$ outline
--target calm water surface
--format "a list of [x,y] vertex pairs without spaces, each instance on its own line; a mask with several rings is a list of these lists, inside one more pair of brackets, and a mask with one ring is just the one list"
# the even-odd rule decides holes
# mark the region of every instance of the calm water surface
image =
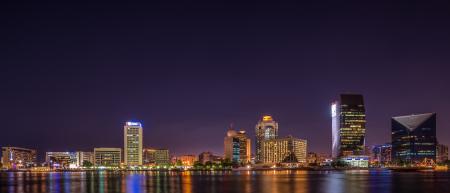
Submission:
[[374,193],[385,193],[389,192],[396,193],[428,193],[433,192],[450,193],[450,172],[421,172],[401,173],[386,171],[342,171],[320,172],[298,171],[246,171],[244,172],[54,172],[44,173],[6,172],[0,173],[0,191],[20,193],[31,192],[53,192],[57,193],[74,192],[123,192],[188,193],[248,193],[252,192],[271,193],[287,193],[291,192],[300,193],[363,193],[367,192]]

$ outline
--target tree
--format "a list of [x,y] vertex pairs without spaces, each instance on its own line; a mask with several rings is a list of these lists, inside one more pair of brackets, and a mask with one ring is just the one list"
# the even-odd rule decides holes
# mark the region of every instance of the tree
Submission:
[[222,165],[224,169],[228,169],[232,168],[233,164],[230,159],[224,159],[226,160],[222,161]]
[[203,169],[204,167],[204,166],[201,162],[197,161],[195,161],[193,167],[196,169]]
[[82,164],[83,167],[88,167],[88,168],[93,166],[94,165],[90,162],[86,160],[84,160]]

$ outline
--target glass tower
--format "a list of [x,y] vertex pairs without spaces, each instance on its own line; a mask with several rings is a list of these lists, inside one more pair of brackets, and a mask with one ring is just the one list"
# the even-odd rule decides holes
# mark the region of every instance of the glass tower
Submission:
[[393,117],[391,120],[392,138],[392,158],[395,163],[400,164],[416,164],[423,163],[427,161],[432,162],[436,162],[436,147],[437,143],[436,136],[436,113],[427,113],[425,114],[413,115]]
[[225,159],[228,159],[233,162],[238,163],[242,163],[246,164],[246,163],[250,162],[251,156],[251,144],[250,140],[247,136],[245,131],[236,131],[230,128],[227,132],[227,136],[224,139],[224,149]]
[[348,156],[359,155],[364,155],[365,139],[366,128],[365,109],[363,98],[363,96],[358,94],[340,94],[340,100],[333,102],[331,106],[332,122],[332,154],[333,158],[339,158]]

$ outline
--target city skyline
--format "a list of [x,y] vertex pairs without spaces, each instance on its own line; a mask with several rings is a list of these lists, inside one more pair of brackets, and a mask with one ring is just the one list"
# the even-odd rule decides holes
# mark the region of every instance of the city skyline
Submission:
[[317,2],[305,3],[254,4],[226,2],[222,4],[170,3],[129,4],[125,6],[118,4],[25,4],[10,2],[0,7],[2,27],[0,38],[2,42],[0,84],[3,93],[0,97],[0,118],[3,128],[0,137],[0,146],[13,146],[35,148],[39,153],[49,151],[88,150],[94,147],[123,147],[122,124],[128,120],[141,120],[144,126],[144,147],[168,148],[175,154],[198,153],[205,151],[222,152],[223,134],[231,122],[253,137],[255,123],[264,114],[271,114],[279,124],[279,136],[291,135],[308,141],[310,151],[330,153],[331,142],[330,103],[341,93],[351,92],[364,95],[366,111],[366,145],[383,144],[390,141],[390,118],[401,115],[434,112],[438,113],[437,134],[441,143],[450,144],[450,92],[448,88],[450,65],[450,38],[448,2],[424,6],[413,3],[407,4],[376,2],[346,5],[337,3],[323,4]]

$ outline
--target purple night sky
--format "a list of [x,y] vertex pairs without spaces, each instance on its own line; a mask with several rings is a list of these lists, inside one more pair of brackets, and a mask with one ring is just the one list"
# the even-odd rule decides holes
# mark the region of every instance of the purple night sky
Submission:
[[310,151],[331,153],[331,129],[330,104],[342,91],[364,94],[367,113],[367,145],[390,142],[390,117],[415,113],[436,112],[438,116],[438,141],[450,146],[450,5],[449,1],[401,4],[380,2],[351,4],[336,3],[320,3],[313,1],[308,3],[250,4],[239,3],[177,4],[14,4],[2,3],[0,10],[1,21],[0,56],[1,72],[0,119],[2,123],[0,146],[18,146],[38,149],[41,157],[45,151],[90,150],[95,147],[123,147],[123,123],[128,120],[141,120],[144,126],[144,146],[167,148],[174,154],[195,153],[208,150],[219,154],[223,153],[223,138],[230,123],[247,131],[254,141],[254,125],[263,114],[270,113],[279,124],[280,137],[290,134],[308,140]]

